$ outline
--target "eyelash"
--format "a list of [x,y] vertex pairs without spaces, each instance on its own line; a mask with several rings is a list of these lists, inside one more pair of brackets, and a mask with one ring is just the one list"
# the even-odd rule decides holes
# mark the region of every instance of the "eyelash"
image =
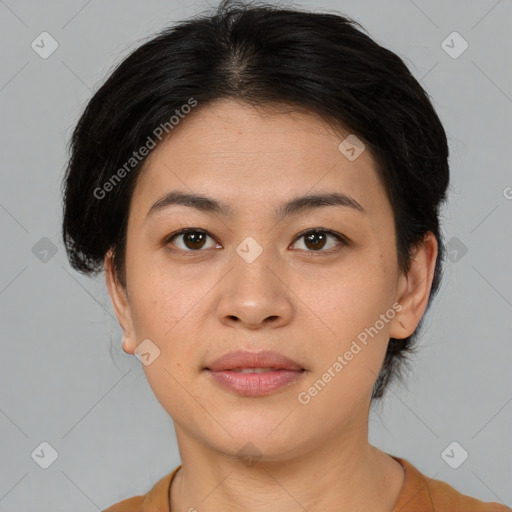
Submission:
[[[333,237],[338,241],[338,245],[344,246],[348,246],[350,242],[348,238],[341,234],[328,229],[318,228],[312,228],[314,229],[309,229],[298,234],[292,243],[292,245],[309,234],[316,234],[320,233],[329,235]],[[215,240],[213,236],[206,231],[198,228],[185,228],[166,237],[163,244],[167,246],[176,238],[182,235],[193,233],[200,233],[206,235]],[[317,251],[311,250],[305,250],[311,256],[317,256],[323,254],[328,255],[338,251],[339,246],[326,250],[321,249]],[[187,256],[194,256],[196,253],[205,252],[205,249],[199,249],[195,250],[189,249],[186,250],[174,247],[176,248],[170,248],[171,251],[176,252],[180,252]]]

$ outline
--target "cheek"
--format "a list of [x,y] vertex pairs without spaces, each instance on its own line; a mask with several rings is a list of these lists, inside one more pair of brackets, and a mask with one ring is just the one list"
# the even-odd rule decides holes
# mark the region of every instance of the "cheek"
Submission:
[[[195,345],[194,326],[195,318],[201,307],[200,298],[203,294],[191,283],[183,284],[174,276],[163,274],[155,265],[152,269],[146,269],[138,274],[133,271],[130,289],[130,306],[137,343],[141,343],[145,339],[149,339],[160,349],[160,356],[154,368],[164,365],[172,372],[179,371],[183,366],[180,361],[192,360],[198,349]],[[148,373],[152,372],[152,365],[144,368]]]
[[127,269],[127,277],[131,299],[131,308],[136,329],[143,335],[147,337],[153,336],[157,339],[165,339],[170,330],[183,319],[191,308],[194,295],[198,293],[194,291],[193,283],[183,283],[178,272],[169,269],[162,260],[162,251],[152,253],[134,250],[132,254],[132,258]]
[[[319,383],[314,387],[322,391],[318,393],[319,399],[312,399],[313,407],[339,407],[340,400],[347,406],[353,407],[367,399],[377,378],[387,347],[391,322],[395,315],[395,311],[392,307],[394,300],[393,273],[383,265],[383,259],[377,254],[367,253],[352,260],[337,271],[334,280],[332,275],[320,275],[303,282],[297,295],[301,296],[306,304],[311,305],[312,314],[305,308],[305,313],[311,317],[310,327],[315,326],[317,332],[312,355],[318,361],[310,381]],[[314,338],[315,334],[313,329],[309,329],[309,336]]]
[[200,295],[192,288],[179,286],[175,279],[157,274],[146,274],[133,289],[132,314],[138,344],[145,339],[149,339],[158,347],[159,355],[150,365],[142,365],[147,380],[155,396],[164,408],[173,417],[177,415],[183,401],[190,400],[190,396],[183,390],[189,388],[192,370],[197,361],[197,356],[200,351],[198,344],[201,338],[195,335],[194,326],[194,318],[200,306],[198,302]]
[[[384,283],[366,274],[363,279],[353,275],[353,281],[341,283],[332,287],[328,297],[324,294],[318,293],[316,297],[317,313],[324,324],[315,319],[315,324],[328,334],[315,338],[311,354],[317,361],[307,386],[303,387],[299,403],[305,405],[308,417],[315,418],[324,423],[321,428],[336,427],[337,422],[346,420],[358,410],[364,410],[380,370],[388,343],[390,322],[394,316],[395,311]],[[323,324],[328,325],[330,330],[323,328]],[[325,411],[332,411],[328,418]]]
[[355,337],[366,328],[371,326],[392,306],[394,298],[394,286],[392,273],[385,268],[378,257],[359,253],[335,269],[302,276],[296,283],[294,290],[306,306],[304,311],[314,324],[332,339],[336,339],[340,343],[345,343]]

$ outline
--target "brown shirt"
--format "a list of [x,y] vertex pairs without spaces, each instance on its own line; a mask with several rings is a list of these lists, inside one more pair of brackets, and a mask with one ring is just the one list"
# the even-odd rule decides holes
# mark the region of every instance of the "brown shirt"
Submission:
[[[430,479],[422,474],[406,460],[392,456],[396,460],[405,468],[405,483],[393,512],[512,512],[507,506],[494,502],[484,502],[460,493],[448,484],[438,480]],[[181,467],[181,465],[157,482],[151,490],[145,495],[136,496],[122,501],[110,507],[102,512],[170,512],[169,497],[169,490],[173,478]]]

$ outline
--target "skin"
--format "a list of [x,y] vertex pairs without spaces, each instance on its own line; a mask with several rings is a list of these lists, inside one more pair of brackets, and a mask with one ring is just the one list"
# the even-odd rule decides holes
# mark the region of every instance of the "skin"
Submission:
[[[148,338],[160,349],[160,355],[143,370],[156,397],[174,421],[183,468],[177,473],[170,490],[171,510],[228,511],[366,510],[391,512],[398,499],[405,479],[402,465],[368,442],[368,418],[372,392],[390,337],[402,339],[413,333],[426,309],[437,255],[436,239],[430,232],[416,250],[410,269],[405,275],[398,269],[392,208],[377,175],[375,163],[368,148],[354,162],[347,159],[337,147],[348,134],[311,113],[288,110],[257,109],[231,100],[222,100],[202,107],[198,106],[146,160],[131,201],[127,231],[126,288],[115,278],[110,251],[105,258],[106,280],[114,308],[124,332],[123,350],[131,355],[141,341]],[[243,397],[217,386],[202,369],[214,359],[235,349],[280,351],[306,368],[300,381],[265,397]],[[315,383],[366,327],[371,326],[397,302],[403,307],[308,404],[300,404],[297,396]],[[351,195],[365,208],[365,215],[348,207],[326,206],[285,218],[275,223],[274,207],[301,194],[335,191]],[[200,193],[229,204],[234,214],[230,218],[175,204],[146,218],[147,211],[162,195],[172,190]],[[322,248],[296,236],[312,228],[329,229],[346,236],[351,243],[345,246],[329,236]],[[165,238],[185,227],[202,229],[210,235],[199,250],[185,235],[166,243]],[[264,249],[256,260],[249,264],[234,250],[249,235]],[[260,459],[249,465],[241,454]]]

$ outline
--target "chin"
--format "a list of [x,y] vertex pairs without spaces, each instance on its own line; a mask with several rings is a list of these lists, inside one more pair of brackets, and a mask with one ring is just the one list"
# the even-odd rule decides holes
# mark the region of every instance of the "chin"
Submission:
[[227,435],[220,439],[205,439],[206,443],[216,450],[242,461],[265,462],[284,461],[304,453],[304,439],[295,439],[286,433],[269,430],[261,431],[252,428],[252,430],[236,431],[231,432],[233,437]]

